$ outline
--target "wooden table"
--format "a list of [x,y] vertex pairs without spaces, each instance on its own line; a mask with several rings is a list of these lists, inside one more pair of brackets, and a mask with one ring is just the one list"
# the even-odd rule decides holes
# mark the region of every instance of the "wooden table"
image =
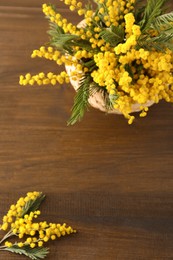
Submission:
[[[62,260],[158,260],[173,259],[173,137],[173,105],[161,102],[151,108],[148,116],[143,119],[137,119],[133,125],[129,126],[122,116],[107,115],[91,108],[82,122],[71,127],[65,125],[69,117],[74,95],[73,89],[65,85],[61,88],[55,87],[20,87],[18,83],[19,75],[29,72],[33,74],[42,70],[46,72],[60,70],[50,62],[39,59],[31,59],[30,55],[33,49],[37,49],[49,40],[46,32],[48,24],[41,10],[42,0],[0,0],[0,48],[1,52],[0,73],[0,213],[1,220],[11,204],[29,191],[37,190],[45,193],[47,197],[42,207],[42,217],[49,222],[66,222],[78,230],[78,234],[49,243],[50,253],[47,259]],[[62,14],[77,23],[81,18],[72,16],[62,2],[56,1],[50,1],[57,4]],[[0,252],[0,258],[5,260],[22,259],[27,258],[6,252]]]

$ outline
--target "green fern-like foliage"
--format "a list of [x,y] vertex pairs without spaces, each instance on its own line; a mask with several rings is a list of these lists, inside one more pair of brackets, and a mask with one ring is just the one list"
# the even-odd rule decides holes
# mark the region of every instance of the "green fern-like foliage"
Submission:
[[162,52],[167,48],[171,50],[173,50],[173,43],[172,39],[173,37],[173,33],[170,34],[162,33],[160,35],[153,37],[149,37],[148,35],[141,37],[140,38],[138,41],[138,45],[140,49],[141,47],[149,51],[156,49],[158,51]]
[[91,76],[89,75],[84,75],[80,82],[80,86],[77,91],[77,93],[74,99],[74,104],[72,108],[72,111],[70,119],[68,121],[68,125],[72,125],[79,121],[83,118],[85,112],[88,108],[89,104],[88,100],[90,95],[89,88],[90,90],[90,85],[92,81],[91,80]]
[[57,47],[55,48],[63,53],[66,53],[73,54],[72,47],[71,47],[74,43],[75,40],[79,38],[78,36],[69,34],[65,34],[62,28],[57,25],[53,23],[50,23],[50,30],[48,32],[51,38],[50,44],[55,47]]
[[42,247],[31,248],[30,246],[23,246],[21,249],[19,246],[15,245],[11,246],[13,247],[8,247],[4,249],[4,250],[14,253],[27,256],[28,257],[33,260],[35,260],[44,259],[47,255],[49,252],[48,248]]
[[145,7],[142,20],[140,22],[140,26],[142,31],[145,31],[150,28],[150,27],[152,23],[155,18],[162,14],[162,8],[166,1],[167,0],[148,0],[147,3],[146,7]]
[[101,87],[97,84],[93,82],[91,77],[88,73],[87,75],[84,75],[80,82],[80,86],[77,91],[77,93],[74,99],[74,104],[72,108],[72,111],[71,116],[68,122],[68,125],[73,125],[78,121],[79,121],[83,118],[84,114],[89,107],[89,103],[88,101],[89,97],[93,95],[98,92],[100,92],[105,102],[105,109],[108,111],[112,109],[113,107],[113,105],[118,97],[118,95],[114,94],[115,95],[108,96],[107,90],[106,89]]
[[[147,4],[145,8],[141,7],[136,15],[138,20],[140,19],[139,24],[141,28],[142,33],[138,40],[138,46],[136,47],[143,48],[150,51],[155,49],[155,50],[163,52],[168,48],[168,49],[173,50],[173,12],[167,13],[168,14],[163,14],[163,7],[167,1],[165,0],[148,0]],[[153,30],[155,33],[154,37],[152,34]]]
[[[93,48],[91,48],[91,44],[86,40],[81,39],[81,38],[76,35],[75,35],[64,33],[63,29],[56,24],[55,24],[51,22],[50,25],[50,30],[48,31],[48,35],[49,33],[51,39],[50,44],[53,46],[62,53],[67,53],[71,55],[73,55],[73,48],[71,47],[77,46],[81,48],[87,50],[85,51],[89,51]],[[87,28],[84,29],[87,31]]]
[[172,33],[173,33],[173,12],[169,12],[171,13],[164,14],[159,16],[152,22],[151,27],[159,32],[164,32],[165,34]]
[[30,200],[27,202],[26,203],[23,208],[22,210],[21,217],[25,217],[23,216],[30,213],[31,212],[33,212],[37,210],[38,210],[40,205],[45,198],[45,195],[41,193],[40,194],[38,197],[37,196],[35,200]]
[[123,27],[121,25],[117,26],[113,26],[113,24],[110,28],[106,28],[101,31],[100,34],[101,38],[102,38],[113,47],[117,46],[116,45],[124,40],[124,33],[125,35]]

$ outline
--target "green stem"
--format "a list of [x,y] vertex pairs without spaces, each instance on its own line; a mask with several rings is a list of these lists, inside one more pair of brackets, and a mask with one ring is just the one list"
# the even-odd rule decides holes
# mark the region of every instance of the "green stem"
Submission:
[[4,237],[0,240],[0,244],[2,244],[2,242],[3,242],[8,238],[14,235],[13,231],[12,230],[8,230],[10,231],[6,233],[8,234],[4,235]]
[[6,246],[0,246],[0,251],[5,250],[6,250]]

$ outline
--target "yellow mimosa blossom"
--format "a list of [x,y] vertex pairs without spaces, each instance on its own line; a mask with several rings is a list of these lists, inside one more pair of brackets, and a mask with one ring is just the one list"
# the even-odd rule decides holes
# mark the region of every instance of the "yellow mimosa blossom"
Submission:
[[[35,192],[28,192],[26,197],[22,197],[17,201],[16,205],[12,204],[7,214],[3,218],[3,224],[0,228],[5,231],[8,229],[8,231],[4,237],[0,242],[0,250],[5,250],[13,252],[14,248],[16,253],[28,255],[28,251],[30,255],[35,260],[34,251],[30,250],[39,246],[39,252],[46,256],[48,252],[47,248],[44,248],[44,244],[50,240],[54,240],[62,236],[69,235],[77,232],[70,226],[65,225],[67,224],[48,223],[45,221],[40,222],[36,222],[35,219],[42,213],[37,209],[45,196],[40,192],[33,191]],[[7,241],[13,236],[18,238],[18,242],[13,242]],[[12,222],[8,220],[12,217]],[[1,245],[4,241],[4,245]],[[35,208],[35,210],[31,210]]]
[[[50,72],[41,72],[35,75],[29,73],[20,76],[20,84],[24,86],[27,85],[51,85],[55,86],[60,84],[77,81],[81,87],[80,90],[84,88],[84,96],[82,100],[80,91],[76,93],[77,97],[74,102],[81,101],[80,104],[74,104],[70,124],[72,124],[81,118],[82,101],[85,105],[90,99],[85,100],[85,97],[90,97],[92,88],[99,89],[105,98],[105,111],[114,112],[114,109],[123,114],[129,124],[133,123],[135,116],[131,114],[136,105],[140,110],[139,117],[146,117],[148,110],[148,106],[161,100],[168,102],[173,102],[173,38],[169,31],[172,25],[169,21],[161,27],[163,19],[159,20],[159,15],[153,18],[146,12],[147,5],[150,5],[150,0],[146,5],[137,6],[135,0],[96,0],[94,5],[84,5],[82,1],[74,0],[61,0],[72,11],[82,17],[80,24],[74,24],[60,14],[53,5],[43,4],[43,12],[50,22],[50,29],[49,33],[51,40],[46,46],[41,46],[38,50],[34,50],[31,56],[33,58],[38,57],[47,59],[56,62],[57,65],[65,65],[68,73],[64,71],[58,74]],[[47,236],[40,232],[40,237],[44,240],[54,239],[54,234],[50,234],[50,229],[47,229]],[[9,215],[8,222],[4,221],[2,228],[7,229],[13,218]],[[23,205],[15,209],[13,214],[20,214]],[[57,236],[63,235],[65,231],[61,232],[58,229]],[[20,237],[24,232],[23,227],[20,227]],[[34,237],[35,228],[31,232]],[[19,230],[15,226],[14,231]],[[166,38],[165,42],[162,38]]]

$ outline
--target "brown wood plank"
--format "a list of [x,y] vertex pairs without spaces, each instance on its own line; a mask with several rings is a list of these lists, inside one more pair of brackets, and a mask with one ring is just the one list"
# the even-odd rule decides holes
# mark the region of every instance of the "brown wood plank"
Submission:
[[[74,95],[73,89],[65,84],[62,88],[54,87],[19,87],[18,82],[19,75],[27,72],[36,73],[40,71],[54,71],[61,70],[51,63],[43,60],[30,59],[31,50],[38,48],[48,40],[46,32],[48,26],[39,6],[45,1],[27,0],[0,0],[0,48],[1,52],[0,61],[0,135],[0,220],[8,209],[9,205],[29,191],[36,190],[42,191],[48,196],[42,207],[42,218],[52,222],[67,222],[78,230],[78,234],[47,244],[50,248],[50,253],[47,259],[70,260],[160,260],[173,259],[173,160],[173,134],[173,106],[162,102],[158,105],[151,107],[149,115],[145,118],[136,120],[134,124],[129,127],[122,116],[106,115],[91,108],[82,122],[72,127],[67,127],[66,122],[69,117]],[[60,1],[51,1],[53,3],[57,2],[64,16],[77,23],[79,18],[72,15]],[[0,251],[0,259],[10,260],[14,259],[21,260],[27,258]]]

